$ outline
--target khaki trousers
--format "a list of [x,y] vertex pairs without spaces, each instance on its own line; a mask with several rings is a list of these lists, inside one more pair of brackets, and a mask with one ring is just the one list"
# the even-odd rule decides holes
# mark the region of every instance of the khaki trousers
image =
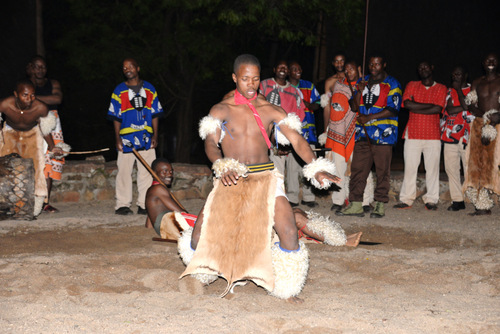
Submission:
[[446,173],[448,177],[449,183],[449,187],[451,199],[454,202],[460,202],[464,201],[462,190],[462,186],[460,170],[461,166],[460,165],[461,162],[464,169],[464,176],[467,172],[466,150],[462,144],[462,140],[461,138],[459,144],[452,144],[444,143],[444,164]]

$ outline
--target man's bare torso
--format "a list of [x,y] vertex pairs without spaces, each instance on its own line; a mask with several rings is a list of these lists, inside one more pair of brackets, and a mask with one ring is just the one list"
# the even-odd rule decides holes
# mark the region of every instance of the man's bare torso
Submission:
[[0,111],[3,115],[3,117],[8,125],[14,129],[18,131],[28,131],[35,127],[38,123],[39,118],[46,116],[48,111],[47,106],[43,103],[39,101],[34,101],[30,108],[21,111],[20,109],[16,107],[15,98],[13,97],[9,97],[2,101],[0,107]]
[[[224,156],[235,159],[245,164],[252,164],[263,163],[269,161],[268,148],[265,139],[249,106],[245,105],[236,105],[234,102],[234,97],[229,97],[213,107],[211,113],[217,118],[227,123],[225,125],[227,131],[221,145]],[[283,119],[286,115],[282,109],[273,105],[261,98],[257,98],[252,102],[260,116],[269,138],[274,122]]]
[[484,76],[480,78],[475,82],[476,86],[476,90],[478,97],[478,106],[481,111],[486,112],[492,109],[500,110],[500,104],[499,100],[500,96],[500,75],[497,74],[493,80],[489,80]]

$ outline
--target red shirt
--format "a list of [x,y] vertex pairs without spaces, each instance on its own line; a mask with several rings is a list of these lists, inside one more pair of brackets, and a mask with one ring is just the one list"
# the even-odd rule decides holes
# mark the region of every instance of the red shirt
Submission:
[[[415,113],[410,111],[407,125],[403,134],[403,138],[406,138],[405,134],[408,133],[408,139],[429,140],[440,140],[441,136],[440,125],[440,113],[427,115]],[[433,86],[429,87],[424,86],[420,81],[412,81],[407,84],[403,97],[403,101],[410,100],[420,103],[439,105],[443,109],[446,103],[447,89],[444,85],[435,82]]]
[[[474,117],[469,111],[465,110],[454,115],[449,115],[446,109],[443,112],[443,117],[441,121],[441,126],[442,134],[441,141],[448,143],[459,143],[460,139],[463,138],[462,143],[466,144],[468,142],[470,131],[470,125]],[[447,100],[450,99],[453,106],[460,106],[460,103],[457,91],[453,88],[449,88],[448,93]],[[461,89],[465,97],[471,91],[471,85]]]

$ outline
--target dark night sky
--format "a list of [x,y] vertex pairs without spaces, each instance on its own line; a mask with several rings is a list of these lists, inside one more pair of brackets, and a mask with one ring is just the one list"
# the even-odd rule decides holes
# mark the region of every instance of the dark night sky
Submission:
[[[471,78],[475,78],[482,74],[481,59],[486,51],[500,51],[500,22],[498,14],[500,6],[497,1],[479,1],[423,0],[419,1],[371,0],[369,9],[368,42],[367,53],[380,52],[386,55],[388,63],[388,72],[399,80],[403,86],[410,80],[417,80],[416,69],[417,63],[422,60],[429,60],[435,64],[435,79],[448,85],[451,70],[455,64],[461,63],[468,66]],[[9,0],[4,4],[0,15],[1,41],[2,49],[0,56],[0,98],[12,94],[12,87],[16,80],[24,75],[24,66],[35,52],[34,0]],[[346,47],[342,48],[350,56],[362,61],[363,36],[359,36]],[[49,74],[59,79],[65,71],[65,59],[59,59],[57,64],[49,63]],[[311,58],[305,66],[304,78],[310,78],[314,53],[309,51],[290,55],[293,58],[303,61],[305,55],[310,54]],[[334,31],[330,29],[328,39],[328,58],[330,59],[338,48]],[[72,92],[63,89],[66,101],[71,100]],[[57,55],[50,55],[51,50],[47,50],[48,59],[57,59]],[[224,83],[230,81],[230,72],[227,77],[219,79]],[[358,22],[363,30],[364,22]],[[327,74],[331,75],[331,68]],[[322,82],[318,86],[322,88]]]

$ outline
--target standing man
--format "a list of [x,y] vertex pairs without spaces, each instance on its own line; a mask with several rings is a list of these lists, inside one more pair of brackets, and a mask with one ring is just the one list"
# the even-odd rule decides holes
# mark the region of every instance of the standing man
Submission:
[[[54,143],[64,145],[64,151],[69,151],[70,148],[64,141],[58,107],[62,102],[63,95],[60,83],[56,80],[47,78],[47,65],[44,57],[38,55],[33,57],[28,65],[29,69],[28,75],[35,86],[35,94],[37,99],[48,105],[49,111],[54,114],[56,121],[56,127],[51,133]],[[44,173],[47,184],[47,196],[42,207],[44,212],[55,213],[59,210],[49,204],[53,180],[61,180],[63,166],[65,162],[63,158],[58,159],[51,155],[46,147]]]
[[[320,136],[320,143],[332,150],[326,152],[325,157],[334,162],[339,176],[341,180],[339,184],[340,189],[336,190],[332,192],[332,205],[331,210],[337,212],[342,210],[349,194],[349,186],[348,167],[351,162],[355,141],[355,134],[356,114],[359,108],[359,105],[353,105],[354,111],[350,106],[356,99],[351,96],[357,93],[356,89],[356,84],[359,78],[359,73],[356,62],[352,60],[345,63],[345,76],[335,82],[333,89],[333,94],[327,108],[324,108],[324,123],[326,126],[324,135]],[[363,207],[366,213],[370,211],[370,204],[373,197],[373,182],[371,170],[370,172],[363,198]]]
[[[297,115],[302,123],[305,117],[305,107],[300,90],[290,84],[287,78],[289,72],[287,62],[284,60],[279,60],[273,69],[274,77],[261,81],[259,88],[260,93],[265,96],[266,100],[272,104],[284,109],[287,114],[293,113]],[[275,135],[275,147],[270,152],[270,157],[279,172],[285,175],[285,171],[287,158],[291,150],[288,142],[279,146]],[[291,202],[292,206],[297,206],[299,202]]]
[[475,118],[471,127],[471,134],[466,156],[467,156],[468,166],[463,189],[475,208],[475,212],[470,215],[489,215],[494,204],[490,194],[500,195],[500,137],[498,133],[500,129],[500,76],[497,72],[498,62],[498,54],[489,52],[483,60],[484,76],[474,80],[471,91],[466,97],[465,101]]
[[0,156],[16,153],[23,158],[32,159],[35,171],[35,190],[34,217],[41,213],[43,201],[47,195],[47,186],[43,172],[44,168],[44,138],[47,143],[50,151],[57,157],[62,156],[62,149],[55,146],[51,133],[55,126],[55,121],[54,116],[50,114],[46,104],[36,99],[34,84],[28,79],[24,79],[17,82],[14,91],[14,96],[6,98],[0,102],[0,113],[2,113],[5,121],[2,130],[3,140],[0,140]]
[[[301,79],[302,69],[298,62],[293,61],[288,64],[289,72],[289,76],[290,84],[301,92],[302,96],[302,100],[305,106],[305,117],[302,123],[302,135],[313,149],[317,143],[316,126],[314,112],[320,108],[319,104],[320,96],[316,88],[312,82]],[[300,158],[296,157],[296,153],[292,151],[287,158],[287,173],[286,177],[287,183],[287,195],[291,203],[299,203],[300,181],[303,177],[301,164],[299,164]],[[309,184],[303,184],[302,189],[302,204],[312,208],[318,205],[315,201],[315,196]]]
[[404,177],[400,193],[400,203],[396,204],[393,208],[404,209],[410,209],[416,197],[416,183],[418,168],[423,153],[426,173],[426,184],[427,192],[423,197],[426,210],[437,210],[437,205],[439,198],[439,173],[441,148],[440,115],[444,108],[446,100],[447,90],[445,86],[434,81],[433,76],[434,65],[427,61],[423,61],[418,66],[418,73],[421,80],[409,82],[403,96],[404,107],[409,109],[409,119],[403,135],[405,140],[404,149]]
[[375,207],[369,217],[378,218],[385,216],[384,203],[389,202],[390,178],[390,169],[392,157],[392,147],[397,143],[398,115],[401,104],[401,86],[395,78],[387,74],[385,70],[387,65],[384,58],[379,55],[374,55],[369,60],[369,66],[370,75],[366,76],[358,85],[357,90],[362,94],[357,94],[360,108],[355,131],[355,143],[351,168],[351,178],[349,184],[349,205],[335,214],[364,217],[364,211],[362,206],[363,194],[372,165],[374,164],[377,178],[376,187],[374,193]]
[[[252,280],[275,296],[295,302],[305,282],[308,268],[308,254],[306,246],[299,241],[293,212],[284,192],[283,178],[269,159],[268,150],[270,146],[269,139],[274,123],[281,133],[275,137],[280,141],[287,140],[306,163],[304,174],[316,187],[325,188],[339,179],[333,175],[335,166],[322,158],[316,159],[309,145],[301,135],[301,122],[295,114],[287,114],[283,109],[257,97],[260,80],[260,63],[253,55],[239,55],[234,62],[232,78],[236,85],[235,93],[211,108],[209,115],[200,121],[200,135],[205,141],[205,151],[213,166],[215,175],[214,188],[210,194],[192,233],[183,233],[178,245],[180,254],[187,267],[181,277],[189,274],[208,276],[207,284],[221,275],[229,283],[223,295],[227,294],[239,280]],[[271,235],[273,227],[280,240],[271,246]]]
[[442,133],[441,140],[444,144],[444,165],[449,181],[450,195],[453,203],[448,207],[447,211],[458,211],[466,208],[462,191],[462,186],[460,170],[460,163],[461,161],[464,169],[464,176],[467,172],[466,147],[469,140],[470,128],[470,124],[474,120],[474,116],[468,111],[465,102],[465,98],[471,89],[471,85],[467,83],[467,72],[463,66],[456,66],[452,72],[452,84],[448,91],[446,107],[443,113],[441,124]]
[[135,59],[128,58],[123,61],[122,70],[127,80],[118,85],[113,92],[107,118],[112,120],[114,125],[116,145],[118,153],[117,163],[118,169],[116,180],[116,198],[115,213],[121,215],[134,214],[130,208],[133,199],[132,184],[132,174],[134,163],[137,162],[137,185],[138,191],[137,204],[138,208],[137,214],[147,215],[145,204],[146,192],[152,182],[152,177],[148,171],[134,155],[133,148],[141,155],[148,164],[152,163],[156,157],[155,149],[158,142],[158,117],[164,114],[154,86],[148,82],[140,79],[139,75],[140,69],[139,65]]

